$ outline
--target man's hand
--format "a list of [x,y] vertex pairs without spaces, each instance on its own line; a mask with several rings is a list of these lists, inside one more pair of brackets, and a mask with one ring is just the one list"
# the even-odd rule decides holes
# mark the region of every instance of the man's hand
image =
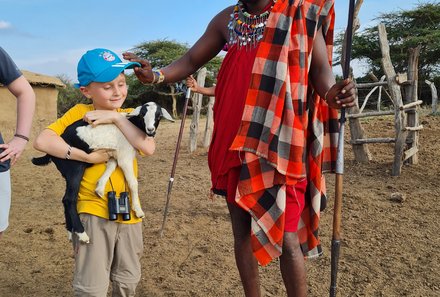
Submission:
[[327,92],[324,98],[329,106],[336,109],[347,108],[355,106],[355,102],[356,90],[355,84],[349,79],[344,80],[339,82],[333,85]]
[[147,60],[140,58],[136,55],[134,53],[128,52],[124,52],[122,55],[124,59],[129,61],[132,62],[137,62],[141,64],[141,67],[134,67],[133,69],[135,74],[139,80],[143,83],[152,83],[154,80],[154,75],[152,71],[152,68],[150,64]]

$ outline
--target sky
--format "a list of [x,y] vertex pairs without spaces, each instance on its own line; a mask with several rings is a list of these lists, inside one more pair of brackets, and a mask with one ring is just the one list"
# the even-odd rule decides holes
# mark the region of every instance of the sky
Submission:
[[[203,34],[209,21],[220,11],[230,5],[237,3],[233,0],[166,0],[150,1],[142,0],[118,1],[110,0],[104,1],[92,0],[59,1],[53,0],[0,0],[0,46],[4,48],[14,60],[19,68],[47,75],[63,75],[76,82],[76,66],[79,59],[87,50],[100,47],[110,49],[119,54],[143,42],[165,39],[186,43],[191,46]],[[374,19],[384,12],[414,9],[420,0],[364,0],[359,16],[362,27],[374,25]],[[345,30],[347,24],[348,0],[335,0],[336,20],[336,32]],[[362,74],[362,66],[358,64],[355,68],[355,75]]]

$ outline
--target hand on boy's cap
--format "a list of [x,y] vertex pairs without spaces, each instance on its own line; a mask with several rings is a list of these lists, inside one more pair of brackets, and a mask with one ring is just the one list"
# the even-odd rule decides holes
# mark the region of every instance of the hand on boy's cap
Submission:
[[[148,68],[148,66],[151,70],[151,66],[149,62],[145,59],[139,57],[135,54],[130,52],[125,52],[122,54],[124,59],[131,62],[135,62],[139,63],[142,68]],[[135,68],[137,68],[136,66]]]
[[153,76],[151,64],[145,59],[143,59],[139,57],[133,53],[129,52],[125,52],[122,54],[124,59],[129,61],[131,62],[135,62],[139,63],[141,67],[135,67],[133,68],[136,76],[137,76],[140,81],[144,83],[148,83],[152,82],[154,78]]

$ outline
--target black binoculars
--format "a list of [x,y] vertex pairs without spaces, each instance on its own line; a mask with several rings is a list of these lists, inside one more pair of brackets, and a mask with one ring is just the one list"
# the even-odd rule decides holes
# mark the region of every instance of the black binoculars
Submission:
[[130,209],[129,198],[128,192],[121,192],[119,197],[116,196],[116,192],[115,191],[112,191],[108,192],[108,199],[109,219],[110,221],[114,221],[118,219],[118,214],[121,214],[122,216],[123,221],[127,221],[131,219],[130,213]]

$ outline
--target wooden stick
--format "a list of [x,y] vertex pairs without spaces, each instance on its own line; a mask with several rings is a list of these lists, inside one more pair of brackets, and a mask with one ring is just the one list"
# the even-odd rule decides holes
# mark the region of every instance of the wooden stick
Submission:
[[371,117],[378,116],[393,115],[395,114],[394,110],[390,110],[392,111],[373,112],[369,112],[356,114],[351,114],[347,115],[347,118],[360,118]]
[[170,175],[168,186],[166,201],[165,210],[164,209],[163,220],[162,225],[160,231],[160,237],[164,236],[163,235],[164,230],[168,212],[171,195],[172,185],[173,187],[175,173],[177,162],[178,157],[180,149],[181,141],[183,133],[186,117],[188,106],[188,104],[190,97],[191,90],[188,86],[187,90],[185,100],[181,122],[178,138],[176,143],[176,147],[175,152],[172,168]]
[[359,139],[351,140],[350,143],[353,144],[359,144],[376,143],[395,143],[396,139],[394,138],[367,138],[363,139]]
[[406,110],[411,108],[422,104],[423,102],[422,100],[418,100],[418,101],[413,102],[403,105],[399,107],[401,111],[402,110]]
[[[333,219],[333,230],[331,254],[331,280],[329,293],[330,297],[336,297],[336,287],[338,267],[341,235],[340,235],[342,211],[342,199],[344,160],[344,149],[345,117],[345,108],[341,109],[340,125],[337,154],[336,167],[335,199]],[[343,75],[345,79],[349,77],[353,31],[355,0],[350,0],[349,5],[348,23],[345,38],[346,40],[344,54],[343,52],[344,60]]]

